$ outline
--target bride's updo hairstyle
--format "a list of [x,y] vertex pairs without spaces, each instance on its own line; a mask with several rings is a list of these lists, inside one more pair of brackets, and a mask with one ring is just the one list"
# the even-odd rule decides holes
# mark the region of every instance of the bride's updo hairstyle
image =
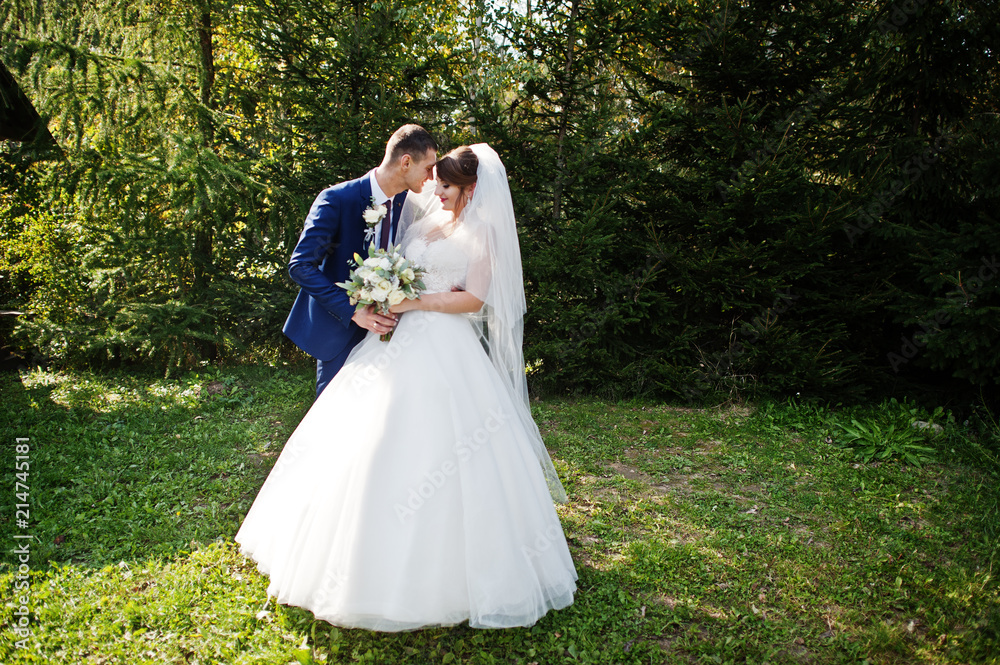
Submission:
[[[451,151],[436,163],[437,180],[460,188],[461,199],[463,206],[467,203],[466,190],[477,182],[477,172],[479,164],[479,159],[471,148],[467,146],[462,146]],[[455,210],[456,215],[461,210]]]
[[479,159],[469,146],[462,146],[451,151],[436,163],[438,178],[441,181],[464,188],[476,182]]

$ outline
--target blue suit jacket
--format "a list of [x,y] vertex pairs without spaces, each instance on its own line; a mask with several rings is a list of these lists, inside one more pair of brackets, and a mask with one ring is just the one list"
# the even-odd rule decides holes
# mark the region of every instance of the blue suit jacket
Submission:
[[[354,252],[367,256],[363,211],[371,205],[370,174],[360,178],[329,187],[318,195],[312,205],[288,266],[290,276],[301,288],[283,328],[283,332],[302,350],[321,361],[330,360],[363,338],[363,331],[351,319],[355,312],[344,289],[335,285],[348,279]],[[405,195],[405,191],[393,198],[393,238]]]

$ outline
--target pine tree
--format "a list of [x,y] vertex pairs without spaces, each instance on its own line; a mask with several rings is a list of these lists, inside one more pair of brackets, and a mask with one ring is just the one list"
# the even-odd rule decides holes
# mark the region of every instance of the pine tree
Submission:
[[[285,277],[284,265],[311,197],[330,182],[359,175],[379,161],[386,138],[395,127],[431,107],[420,97],[440,58],[414,40],[433,18],[420,3],[338,2],[257,3],[234,8],[208,0],[157,3],[106,1],[83,6],[18,1],[3,7],[0,58],[26,83],[67,156],[62,163],[37,167],[48,200],[44,212],[19,220],[23,231],[7,245],[9,254],[20,252],[21,273],[37,275],[29,315],[22,320],[23,339],[52,358],[74,362],[143,360],[171,369],[250,344],[281,346],[280,326],[297,289]],[[31,248],[30,237],[58,238],[60,256]],[[62,278],[46,283],[47,267],[58,266]],[[383,48],[387,43],[413,49],[408,53]]]

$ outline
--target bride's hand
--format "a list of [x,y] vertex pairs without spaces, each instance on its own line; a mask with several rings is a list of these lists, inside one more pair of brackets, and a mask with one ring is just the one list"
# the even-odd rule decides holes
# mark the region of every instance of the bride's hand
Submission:
[[389,311],[394,314],[398,314],[412,310],[420,309],[419,297],[416,299],[406,299],[395,305],[390,306]]

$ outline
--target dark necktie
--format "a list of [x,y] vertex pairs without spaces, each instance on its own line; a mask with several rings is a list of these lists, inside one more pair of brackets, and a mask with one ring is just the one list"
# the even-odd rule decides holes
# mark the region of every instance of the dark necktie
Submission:
[[388,246],[389,233],[391,224],[392,210],[392,199],[385,201],[384,205],[386,206],[387,212],[381,223],[382,223],[379,247],[381,249],[386,249]]

